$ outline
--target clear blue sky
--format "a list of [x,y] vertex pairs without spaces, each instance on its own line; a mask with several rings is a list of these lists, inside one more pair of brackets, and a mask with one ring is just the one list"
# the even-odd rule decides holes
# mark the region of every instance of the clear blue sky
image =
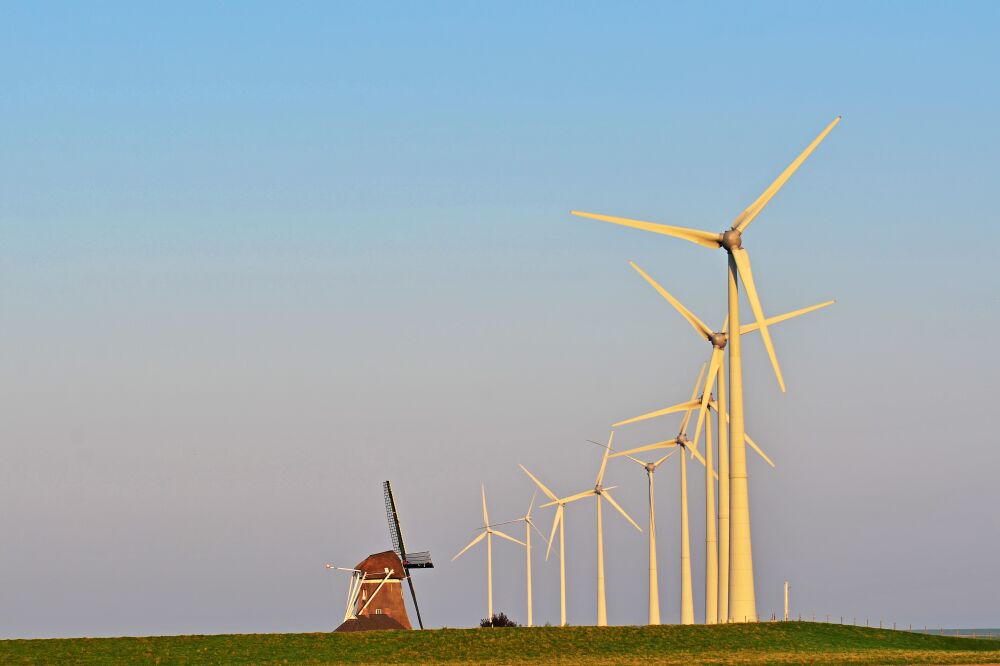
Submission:
[[[485,613],[484,553],[449,561],[479,526],[478,485],[485,480],[495,518],[521,514],[532,490],[515,465],[523,462],[563,494],[585,489],[596,472],[598,453],[584,438],[606,438],[608,423],[684,397],[706,353],[703,343],[626,265],[633,258],[708,321],[723,317],[722,259],[692,245],[568,216],[573,208],[720,230],[838,113],[845,118],[746,235],[765,309],[776,313],[833,297],[837,306],[774,330],[789,392],[780,395],[757,341],[747,343],[748,429],[778,463],[777,471],[750,460],[759,612],[779,611],[783,580],[793,581],[793,612],[947,626],[998,626],[998,441],[990,421],[1000,362],[992,332],[1000,322],[995,260],[1000,48],[1000,11],[994,3],[821,3],[817,4],[334,3],[7,4],[0,22],[0,442],[0,637],[323,630],[336,624],[347,582],[323,571],[325,561],[349,566],[387,545],[379,482],[394,480],[410,547],[431,549],[440,567],[416,581],[430,625],[471,626]],[[644,621],[645,536],[609,517],[609,614],[613,624]],[[592,506],[569,512],[570,623],[594,622],[594,532]],[[678,619],[676,465],[659,477],[660,557],[665,621]],[[496,548],[497,607],[523,620],[522,555],[501,542]],[[642,523],[644,488],[641,470],[618,464],[608,471],[623,505]],[[557,566],[536,560],[536,621],[558,620]],[[702,584],[703,487],[691,488],[696,592]],[[671,421],[618,432],[623,446],[672,432]]]

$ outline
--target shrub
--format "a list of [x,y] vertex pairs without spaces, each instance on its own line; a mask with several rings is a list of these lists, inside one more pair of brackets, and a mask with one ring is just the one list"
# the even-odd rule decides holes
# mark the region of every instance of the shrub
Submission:
[[511,619],[504,613],[501,612],[500,613],[496,613],[490,618],[482,619],[479,626],[483,628],[490,627],[518,627],[519,625]]

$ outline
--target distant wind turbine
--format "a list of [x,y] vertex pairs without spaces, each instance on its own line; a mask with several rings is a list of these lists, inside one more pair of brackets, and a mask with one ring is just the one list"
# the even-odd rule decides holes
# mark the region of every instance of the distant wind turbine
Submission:
[[[627,520],[641,533],[641,528],[624,510],[614,499],[609,492],[613,487],[603,487],[603,480],[614,434],[613,430],[602,458],[600,468],[593,488],[583,492],[564,498],[555,498],[550,503],[541,505],[543,507],[558,505],[555,521],[564,521],[563,511],[566,504],[592,496],[596,498],[597,519],[597,626],[607,626],[607,620],[605,586],[602,513],[602,500],[606,500]],[[556,526],[554,521],[552,533],[550,537],[550,545],[555,533]]]
[[493,528],[490,524],[486,504],[484,484],[481,489],[484,526],[483,531],[458,553],[453,558],[452,562],[485,538],[487,542],[487,595],[488,611],[487,618],[492,622],[493,614],[492,558],[492,539],[493,535],[500,537],[523,546],[527,544]]

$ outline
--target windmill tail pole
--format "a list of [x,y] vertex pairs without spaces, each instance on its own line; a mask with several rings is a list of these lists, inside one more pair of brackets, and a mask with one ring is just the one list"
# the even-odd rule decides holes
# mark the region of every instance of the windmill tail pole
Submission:
[[424,629],[422,622],[421,616],[415,593],[414,588],[413,582],[408,570],[406,576],[410,591],[417,617],[420,629]]

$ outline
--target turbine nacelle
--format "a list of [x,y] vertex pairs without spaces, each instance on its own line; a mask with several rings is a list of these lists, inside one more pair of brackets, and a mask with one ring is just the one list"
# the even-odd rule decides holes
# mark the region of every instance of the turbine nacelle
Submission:
[[742,248],[742,232],[736,229],[731,228],[724,231],[720,236],[720,245],[730,253],[734,250]]
[[709,340],[714,347],[721,350],[725,348],[728,343],[728,333],[717,331],[712,333],[708,337]]

